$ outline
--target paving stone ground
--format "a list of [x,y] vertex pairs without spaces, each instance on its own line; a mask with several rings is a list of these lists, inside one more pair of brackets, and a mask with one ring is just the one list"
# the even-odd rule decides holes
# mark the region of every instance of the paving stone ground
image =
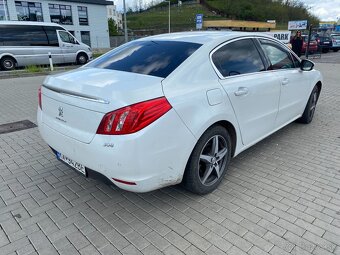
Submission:
[[[243,255],[277,254],[315,255],[340,254],[340,68],[340,64],[329,64],[321,63],[316,65],[323,73],[325,81],[314,120],[310,125],[293,123],[244,152],[234,159],[222,184],[215,192],[205,196],[194,195],[177,186],[143,194],[130,193],[84,177],[57,161],[40,136],[37,128],[0,135],[0,254],[91,254],[230,254]],[[37,90],[45,77],[33,77],[0,80],[0,124],[28,119],[36,123]]]

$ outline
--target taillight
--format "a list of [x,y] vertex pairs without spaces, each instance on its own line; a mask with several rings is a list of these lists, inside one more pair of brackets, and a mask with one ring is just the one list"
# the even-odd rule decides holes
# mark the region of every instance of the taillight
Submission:
[[41,87],[39,87],[38,92],[38,101],[40,109],[42,110],[42,96]]
[[166,99],[165,97],[159,98],[134,104],[108,113],[104,116],[97,130],[97,134],[108,135],[118,135],[129,134],[134,133],[144,128],[162,116],[172,108],[172,107]]

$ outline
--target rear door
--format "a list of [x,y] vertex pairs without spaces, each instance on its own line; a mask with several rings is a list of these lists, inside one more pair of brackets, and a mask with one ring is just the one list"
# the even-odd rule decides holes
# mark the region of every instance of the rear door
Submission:
[[246,39],[239,39],[225,44],[213,51],[211,57],[220,77],[220,82],[224,89],[227,93],[232,105],[239,124],[242,136],[242,140],[245,145],[249,145],[254,143],[266,136],[273,131],[278,109],[278,105],[280,94],[280,85],[277,76],[273,75],[269,72],[264,72],[266,68],[259,51],[251,37]]
[[78,44],[74,37],[69,33],[67,31],[61,30],[57,30],[58,33],[60,44],[65,62],[69,63],[74,62],[76,61],[77,45]]

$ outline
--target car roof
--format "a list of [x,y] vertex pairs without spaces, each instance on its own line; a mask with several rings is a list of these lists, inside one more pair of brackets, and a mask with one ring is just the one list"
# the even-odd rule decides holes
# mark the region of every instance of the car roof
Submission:
[[146,37],[139,40],[148,40],[146,41],[155,40],[167,40],[183,42],[195,43],[204,44],[224,41],[236,38],[242,37],[246,37],[251,36],[249,37],[261,36],[273,39],[273,37],[264,33],[248,32],[225,31],[195,31],[191,32],[182,32],[163,34],[152,36]]
[[46,26],[57,26],[62,27],[62,26],[56,23],[46,22],[36,22],[20,21],[0,21],[0,25],[29,25]]

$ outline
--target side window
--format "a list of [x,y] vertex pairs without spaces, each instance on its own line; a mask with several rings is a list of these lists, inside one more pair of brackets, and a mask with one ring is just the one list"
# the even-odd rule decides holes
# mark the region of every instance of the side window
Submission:
[[300,62],[292,53],[291,55],[293,59],[294,64],[296,68],[300,68]]
[[289,53],[278,45],[273,42],[269,40],[261,39],[260,41],[263,49],[266,54],[267,55],[271,65],[270,65],[269,69],[272,70],[282,69],[295,68],[293,61],[292,61]]
[[62,41],[66,43],[70,43],[74,44],[76,43],[74,39],[68,32],[64,31],[59,31],[59,35]]
[[265,68],[259,53],[252,40],[250,39],[244,39],[236,41],[226,44],[213,53],[212,58],[213,63],[219,71],[224,77],[242,74],[263,71]]
[[45,26],[43,27],[47,36],[48,40],[49,47],[50,46],[59,46],[59,44],[57,34],[57,30],[58,30],[62,29],[59,27]]
[[0,31],[1,36],[0,45],[9,46],[47,46],[48,42],[46,34],[41,26],[19,25],[8,25],[6,26],[0,26]]

